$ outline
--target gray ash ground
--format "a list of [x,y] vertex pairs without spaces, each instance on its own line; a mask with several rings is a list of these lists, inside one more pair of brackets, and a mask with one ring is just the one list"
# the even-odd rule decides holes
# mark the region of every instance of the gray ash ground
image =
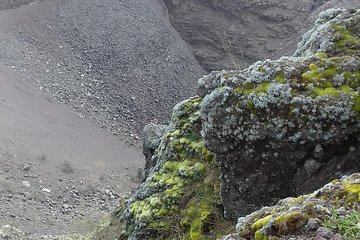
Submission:
[[203,71],[194,58],[188,48],[166,18],[166,9],[156,0],[106,0],[102,1],[76,0],[45,0],[11,10],[0,11],[0,58],[2,62],[35,82],[46,94],[73,109],[82,116],[91,118],[101,127],[116,134],[132,143],[137,143],[143,127],[150,122],[165,123],[169,118],[170,110],[178,101],[195,94],[196,82]]
[[[115,209],[120,199],[139,185],[144,159],[140,150],[129,147],[114,136],[100,130],[96,124],[87,119],[80,118],[67,108],[52,101],[35,88],[32,83],[13,73],[13,70],[0,66],[0,217],[0,239],[2,239],[1,227],[9,224],[19,229],[33,238],[37,240],[39,235],[46,234],[80,233],[92,230],[103,218]],[[28,238],[14,238],[23,240]]]

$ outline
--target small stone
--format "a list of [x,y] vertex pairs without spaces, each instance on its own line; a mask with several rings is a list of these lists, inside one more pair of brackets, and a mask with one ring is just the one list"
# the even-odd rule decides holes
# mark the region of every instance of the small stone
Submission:
[[32,186],[31,185],[29,181],[22,181],[23,186],[28,187]]
[[342,235],[338,233],[336,234],[335,234],[333,238],[330,240],[343,240],[344,239]]
[[319,227],[316,232],[318,237],[318,235],[326,239],[330,239],[334,237],[334,233],[330,230],[323,227]]
[[313,231],[319,228],[320,224],[319,225],[319,220],[314,218],[310,218],[307,223],[307,228],[312,231]]
[[225,236],[222,238],[220,239],[223,240],[240,240],[243,238],[239,238],[241,237],[237,234],[232,234]]
[[304,167],[304,168],[307,173],[311,175],[312,174],[316,173],[320,167],[320,163],[313,159],[309,159],[305,162]]
[[23,170],[27,172],[30,171],[31,167],[32,166],[28,163],[25,163],[22,168]]
[[44,192],[51,193],[51,190],[47,188],[43,188],[42,191]]
[[356,149],[354,146],[350,146],[349,149],[350,154],[351,153],[357,150]]
[[317,144],[315,147],[314,152],[315,153],[313,153],[316,158],[320,159],[324,157],[324,152],[322,146],[323,145]]
[[314,239],[312,240],[327,240],[327,239],[319,235],[316,235]]
[[343,207],[340,207],[337,211],[338,214],[344,216],[348,213],[347,212],[346,208],[342,206]]
[[29,192],[25,192],[23,193],[25,198],[29,200],[33,199],[32,198],[30,193]]

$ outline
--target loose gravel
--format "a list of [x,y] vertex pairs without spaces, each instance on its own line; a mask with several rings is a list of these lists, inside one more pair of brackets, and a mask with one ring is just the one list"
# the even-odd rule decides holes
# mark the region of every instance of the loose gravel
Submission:
[[100,127],[109,131],[133,144],[138,144],[144,125],[151,122],[165,123],[169,119],[170,110],[178,101],[195,94],[196,81],[204,73],[181,38],[171,26],[166,15],[166,9],[156,0],[43,0],[11,10],[0,11],[0,60],[31,80],[49,96],[73,109],[81,116],[93,119]]

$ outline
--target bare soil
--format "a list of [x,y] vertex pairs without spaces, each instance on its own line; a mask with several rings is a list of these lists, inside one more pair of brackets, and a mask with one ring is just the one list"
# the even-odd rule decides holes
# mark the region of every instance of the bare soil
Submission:
[[137,169],[142,167],[144,159],[140,151],[129,147],[110,134],[99,130],[98,126],[89,120],[81,118],[65,107],[55,103],[36,89],[31,83],[4,66],[0,66],[0,205],[0,226],[11,224],[26,233],[37,234],[54,234],[86,231],[116,207],[119,198],[136,187],[139,182],[139,173]]

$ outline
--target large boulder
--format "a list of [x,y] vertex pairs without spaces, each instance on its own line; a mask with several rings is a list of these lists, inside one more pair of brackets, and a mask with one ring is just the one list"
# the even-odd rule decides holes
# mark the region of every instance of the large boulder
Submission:
[[227,71],[215,72],[199,80],[202,97],[201,109],[202,131],[205,147],[216,154],[221,174],[221,194],[226,216],[232,218],[251,212],[260,206],[269,204],[283,197],[312,191],[332,179],[360,169],[359,143],[360,121],[360,98],[359,94],[360,80],[360,10],[328,10],[320,15],[315,27],[306,34],[293,57],[284,57],[276,61],[268,60],[256,63],[241,71]]

